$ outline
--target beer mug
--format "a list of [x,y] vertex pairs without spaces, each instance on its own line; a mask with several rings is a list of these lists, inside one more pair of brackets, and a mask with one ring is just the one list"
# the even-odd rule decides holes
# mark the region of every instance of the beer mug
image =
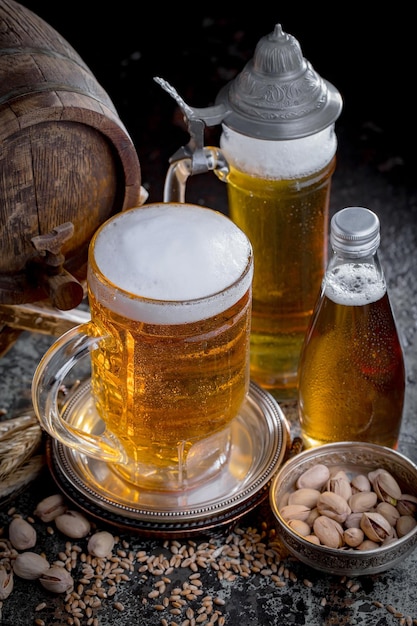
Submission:
[[[231,424],[245,400],[249,387],[249,350],[253,265],[253,252],[247,236],[225,215],[211,209],[184,203],[153,203],[117,214],[102,225],[92,238],[89,249],[87,281],[91,320],[68,331],[49,348],[36,369],[32,389],[34,408],[41,425],[50,436],[80,453],[104,461],[125,480],[143,489],[160,490],[185,490],[210,478],[227,463],[231,442]],[[102,433],[92,433],[63,419],[59,405],[59,391],[66,377],[86,354],[91,360],[91,392],[97,412],[103,424]]]

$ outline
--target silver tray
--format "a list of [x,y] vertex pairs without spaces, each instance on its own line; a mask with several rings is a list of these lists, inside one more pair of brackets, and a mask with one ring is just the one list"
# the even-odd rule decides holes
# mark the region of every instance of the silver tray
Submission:
[[[56,482],[71,500],[90,514],[111,524],[143,532],[149,535],[184,536],[230,524],[256,506],[267,496],[272,477],[283,461],[290,444],[289,426],[282,410],[270,394],[251,382],[248,398],[232,425],[232,445],[229,461],[212,479],[201,485],[185,491],[176,492],[150,491],[136,488],[126,482],[104,462],[83,455],[53,439],[48,440],[47,450],[49,467]],[[63,417],[69,422],[82,428],[94,433],[102,429],[102,422],[95,410],[90,388],[90,381],[86,380],[72,393],[62,410]]]

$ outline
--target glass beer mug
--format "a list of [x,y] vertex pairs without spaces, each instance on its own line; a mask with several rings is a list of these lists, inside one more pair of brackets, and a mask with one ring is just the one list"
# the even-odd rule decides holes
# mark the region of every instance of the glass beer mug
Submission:
[[[199,109],[188,106],[168,83],[160,78],[154,78],[178,103],[187,119],[191,142],[173,155],[165,186],[165,200],[185,200],[185,183],[188,176],[210,170],[227,183],[229,216],[248,236],[253,246],[255,261],[250,359],[252,379],[280,400],[296,398],[299,354],[327,262],[329,196],[337,146],[334,123],[340,113],[342,105],[340,95],[332,85],[319,77],[303,56],[297,40],[277,25],[273,32],[259,41],[253,58],[239,75],[219,92],[215,106]],[[222,124],[220,148],[204,147],[204,125],[212,126]]]
[[[230,445],[230,426],[245,400],[249,387],[249,343],[253,258],[251,245],[245,234],[226,216],[210,209],[189,204],[160,203],[146,205],[117,214],[102,225],[93,236],[89,249],[87,281],[91,321],[68,331],[50,347],[38,365],[32,387],[34,408],[42,426],[51,436],[80,453],[107,462],[125,481],[144,489],[171,491],[188,489],[210,478],[227,462]],[[65,378],[84,356],[91,356],[91,393],[104,426],[102,432],[96,434],[63,420],[57,396]]]

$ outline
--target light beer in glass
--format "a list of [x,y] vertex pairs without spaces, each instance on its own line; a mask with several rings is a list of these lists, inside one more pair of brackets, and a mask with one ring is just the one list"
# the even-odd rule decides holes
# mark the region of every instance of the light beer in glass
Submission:
[[253,247],[255,263],[253,285],[253,306],[251,340],[251,378],[280,400],[296,398],[298,382],[297,374],[300,351],[327,264],[329,199],[332,175],[335,167],[336,137],[332,127],[308,137],[285,141],[267,141],[242,136],[225,127],[220,144],[229,164],[229,172],[227,176],[229,209],[230,218],[248,235]]
[[348,263],[326,273],[323,290],[302,350],[300,362],[299,399],[300,420],[304,444],[308,447],[339,441],[364,441],[395,448],[397,444],[403,409],[405,378],[403,355],[385,283],[376,265]]
[[101,339],[92,354],[92,387],[98,410],[108,428],[122,444],[132,462],[137,480],[165,481],[161,488],[169,487],[169,470],[184,487],[197,477],[211,458],[221,459],[223,440],[229,441],[227,428],[238,413],[246,397],[249,383],[249,346],[251,306],[252,253],[248,238],[224,215],[201,207],[176,204],[144,207],[118,215],[97,232],[90,247],[88,278],[88,292],[94,331]]

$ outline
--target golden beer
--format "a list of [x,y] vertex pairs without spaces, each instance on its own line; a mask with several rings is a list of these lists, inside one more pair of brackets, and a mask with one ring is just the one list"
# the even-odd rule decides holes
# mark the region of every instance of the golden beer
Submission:
[[229,165],[228,174],[219,176],[227,181],[229,216],[247,235],[252,243],[255,263],[254,271],[250,360],[252,379],[280,400],[293,399],[297,396],[297,371],[301,347],[327,263],[329,199],[332,175],[335,167],[336,138],[332,127],[311,136],[285,141],[270,141],[244,137],[225,127],[220,143]]
[[[300,420],[305,447],[315,446],[336,441],[365,441],[396,448],[402,416],[405,381],[403,356],[390,303],[384,286],[375,297],[364,303],[348,305],[326,290],[320,300],[303,348],[300,361],[299,400]],[[368,285],[372,285],[373,277],[370,271]]]
[[[131,479],[146,484],[148,476],[154,487],[169,488],[170,477],[183,486],[197,474],[213,459],[227,453],[228,428],[244,402],[249,387],[249,349],[251,304],[252,252],[247,238],[227,217],[211,210],[188,205],[150,206],[135,210],[135,215],[121,214],[95,236],[90,249],[88,283],[93,333],[101,338],[92,354],[92,387],[97,409],[107,428],[121,442],[132,462],[134,470],[117,468]],[[111,240],[120,239],[113,254]],[[190,471],[190,454],[195,465]]]
[[327,260],[327,248],[323,243],[327,238],[327,230],[330,180],[335,166],[334,159],[325,168],[310,176],[292,180],[272,180],[251,176],[231,167],[228,182],[229,209],[231,218],[248,236],[253,246],[255,262],[253,285],[253,305],[251,339],[251,377],[259,384],[282,397],[294,395],[297,387],[297,368],[301,347],[323,276]]

